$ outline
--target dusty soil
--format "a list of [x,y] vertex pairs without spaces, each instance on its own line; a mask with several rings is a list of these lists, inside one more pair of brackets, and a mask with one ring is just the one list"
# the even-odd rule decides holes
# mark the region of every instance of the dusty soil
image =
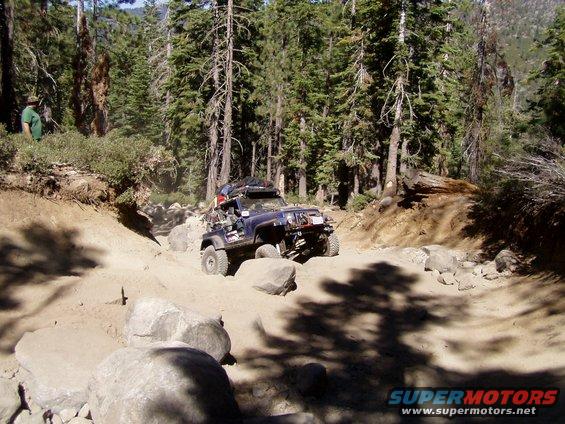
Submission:
[[[59,325],[100,328],[122,343],[122,329],[128,304],[140,297],[153,296],[163,297],[205,313],[220,312],[232,342],[232,353],[236,363],[224,367],[235,385],[241,407],[248,414],[281,413],[302,410],[314,411],[323,422],[401,422],[396,412],[383,406],[388,389],[395,386],[432,386],[563,387],[565,371],[565,305],[562,280],[550,274],[511,277],[486,283],[472,290],[459,292],[456,286],[443,286],[398,249],[376,249],[375,241],[391,245],[437,243],[460,247],[476,247],[476,241],[460,239],[457,243],[448,210],[438,212],[438,234],[433,236],[433,226],[426,224],[424,238],[415,242],[405,236],[408,220],[391,224],[381,238],[354,223],[358,218],[337,214],[343,252],[336,258],[315,258],[298,267],[297,290],[284,297],[269,296],[241,285],[231,277],[205,276],[200,270],[198,253],[175,254],[167,250],[165,239],[161,245],[118,224],[110,212],[67,202],[55,202],[17,191],[0,191],[0,375],[11,376],[17,368],[13,355],[14,346],[25,331]],[[292,391],[292,367],[313,361],[321,362],[328,368],[330,384],[326,395],[319,399],[302,399]],[[554,420],[560,415],[556,408],[546,419]],[[122,306],[122,288],[128,302]]]

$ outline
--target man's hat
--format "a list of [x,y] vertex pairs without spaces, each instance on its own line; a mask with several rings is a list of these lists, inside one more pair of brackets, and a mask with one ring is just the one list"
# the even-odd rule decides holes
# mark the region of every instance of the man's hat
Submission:
[[30,104],[39,103],[39,98],[37,96],[31,95],[27,97],[27,104]]

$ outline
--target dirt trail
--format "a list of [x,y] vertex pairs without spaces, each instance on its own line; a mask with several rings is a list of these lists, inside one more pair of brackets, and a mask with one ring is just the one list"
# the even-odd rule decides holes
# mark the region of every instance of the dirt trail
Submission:
[[[562,281],[550,275],[506,278],[461,293],[455,286],[443,286],[399,250],[364,249],[342,226],[343,250],[337,258],[314,258],[297,268],[298,290],[284,297],[269,296],[236,283],[232,277],[205,276],[200,270],[198,254],[173,254],[164,247],[121,226],[109,212],[71,203],[57,203],[22,192],[0,192],[0,363],[2,374],[11,376],[16,368],[12,350],[24,332],[55,325],[99,327],[122,343],[122,332],[127,306],[122,305],[122,287],[128,304],[140,297],[159,296],[204,312],[220,312],[232,342],[232,353],[238,363],[224,367],[238,388],[239,401],[245,411],[281,413],[304,408],[315,411],[324,422],[398,422],[398,415],[382,405],[388,389],[394,386],[563,386],[565,371],[565,304]],[[306,402],[291,395],[253,398],[249,390],[263,381],[285,383],[284,371],[313,360],[328,366],[331,387],[323,398]]]

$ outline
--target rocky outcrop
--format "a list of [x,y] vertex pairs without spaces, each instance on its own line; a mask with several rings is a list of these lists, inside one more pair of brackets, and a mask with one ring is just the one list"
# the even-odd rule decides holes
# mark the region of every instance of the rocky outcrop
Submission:
[[164,342],[141,348],[128,347],[117,351],[104,360],[97,368],[90,383],[90,396],[89,400],[93,421],[97,424],[125,424],[134,423],[155,424],[167,422],[190,423],[221,423],[239,419],[240,413],[226,373],[213,357],[179,342]]
[[189,217],[184,224],[178,225],[172,229],[167,238],[170,250],[181,252],[199,250],[202,237],[202,234],[206,231],[205,224],[197,217]]
[[143,298],[136,301],[131,307],[128,313],[124,330],[124,335],[129,345],[135,347],[146,346],[156,342],[174,341],[183,342],[192,348],[202,350],[220,362],[227,356],[231,348],[231,342],[229,336],[218,319],[204,316],[185,307],[177,305],[165,299],[153,298]]
[[266,258],[261,258],[244,261],[236,273],[235,278],[245,284],[250,284],[254,289],[268,294],[284,296],[297,288],[295,280],[296,274],[296,265],[291,261],[286,259]]
[[20,397],[18,391],[18,385],[12,381],[4,378],[0,378],[0,423],[5,423],[10,422],[12,418],[14,418],[21,405]]
[[43,409],[49,409],[56,413],[67,408],[73,408],[78,411],[87,401],[88,396],[87,391],[88,382],[96,366],[109,354],[119,348],[119,344],[102,331],[94,328],[86,329],[78,329],[66,327],[55,327],[41,329],[24,335],[15,348],[15,356],[21,367],[18,377],[24,384],[30,395],[32,400]]

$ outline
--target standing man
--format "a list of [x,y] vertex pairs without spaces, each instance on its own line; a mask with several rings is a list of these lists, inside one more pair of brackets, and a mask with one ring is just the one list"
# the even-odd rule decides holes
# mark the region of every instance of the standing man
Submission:
[[40,141],[42,134],[42,125],[41,120],[39,115],[35,110],[39,103],[39,99],[35,96],[29,96],[27,100],[27,107],[23,110],[21,118],[23,133],[29,137],[36,141]]

